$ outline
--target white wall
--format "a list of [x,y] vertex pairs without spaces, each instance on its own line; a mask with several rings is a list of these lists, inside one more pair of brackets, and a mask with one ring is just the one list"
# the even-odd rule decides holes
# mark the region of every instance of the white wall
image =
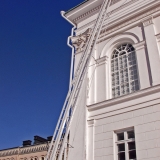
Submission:
[[84,80],[84,84],[83,85],[79,96],[78,99],[74,116],[71,123],[70,131],[70,135],[69,144],[73,147],[69,148],[69,153],[68,160],[75,160],[76,157],[76,160],[81,160],[85,158],[86,152],[86,80]]
[[138,160],[143,159],[151,160],[160,158],[160,104],[155,105],[147,107],[128,112],[97,120],[96,119],[95,128],[95,160],[99,160],[108,159],[113,160],[114,158],[114,131],[121,129],[130,127],[134,126],[136,139],[137,157]]
[[[146,159],[151,160],[155,160],[160,159],[160,107],[159,90],[155,87],[160,87],[160,57],[159,59],[160,51],[160,18],[158,9],[156,9],[158,1],[150,0],[128,0],[126,4],[119,9],[115,8],[124,2],[124,0],[112,7],[113,13],[108,21],[109,27],[105,30],[105,25],[96,46],[96,49],[91,62],[87,76],[86,83],[82,88],[82,92],[79,98],[78,105],[71,127],[70,134],[70,143],[74,148],[70,149],[69,160],[81,160],[87,158],[87,160],[116,160],[114,152],[115,147],[114,144],[114,131],[130,127],[134,127],[136,135],[137,159],[140,160]],[[112,52],[114,47],[122,43],[130,43],[135,47],[137,58],[137,62],[139,74],[140,91],[114,99],[112,99],[111,94],[110,60]],[[92,15],[91,17],[81,21],[78,25],[77,34],[83,33],[84,31],[93,26],[93,22],[97,15]],[[81,56],[81,53],[75,55],[75,69]],[[152,6],[152,10],[148,8]],[[144,13],[140,12],[140,8]],[[106,20],[104,24],[108,24]],[[86,108],[89,110],[87,114]],[[91,75],[94,71],[94,76]]]

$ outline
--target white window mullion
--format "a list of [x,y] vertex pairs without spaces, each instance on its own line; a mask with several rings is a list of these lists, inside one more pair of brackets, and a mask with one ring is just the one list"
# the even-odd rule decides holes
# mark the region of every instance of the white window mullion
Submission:
[[[114,77],[118,76],[117,79],[119,80],[119,84],[112,84],[112,88],[115,88],[115,91],[116,93],[114,97],[120,96],[125,94],[134,92],[135,91],[139,90],[139,86],[138,73],[137,66],[136,55],[135,50],[131,44],[127,43],[125,44],[123,44],[114,49],[111,61],[113,60],[114,62],[114,70],[110,72],[116,76]],[[116,59],[118,62],[118,68],[115,66],[116,62],[115,63]],[[135,55],[135,62],[133,65],[133,58]],[[123,79],[120,77],[123,76],[124,80],[125,81],[121,82]],[[135,72],[133,75],[130,73]],[[124,88],[124,93],[122,93],[122,92]],[[122,68],[120,67],[121,65],[122,62]],[[134,71],[134,66],[136,67]],[[117,74],[115,73],[119,74],[120,75],[115,75]],[[119,94],[116,92],[120,92]],[[126,59],[124,58],[125,56],[126,58]],[[129,59],[130,56],[130,61]],[[122,60],[119,59],[121,58]],[[123,86],[122,88],[120,87]],[[122,71],[122,75],[121,74]],[[127,66],[124,66],[125,65]],[[116,73],[115,72],[116,70]],[[116,83],[116,80],[115,81]]]
[[[125,156],[125,160],[130,160],[130,158],[132,159],[136,159],[136,150],[134,130],[133,128],[129,128],[127,129],[123,130],[125,131],[118,132],[115,134],[116,138],[116,146],[115,144],[116,148],[115,150],[116,152],[116,158],[117,156],[116,160],[124,160],[124,156]],[[129,155],[130,152],[132,152],[131,157]],[[130,149],[129,151],[129,147],[130,145]]]
[[131,78],[129,68],[130,67],[129,64],[128,56],[129,58],[129,53],[127,53],[127,64],[128,76],[129,87],[129,91],[131,94],[131,85],[130,76]]
[[125,152],[126,160],[129,160],[128,149],[128,145],[127,138],[128,140],[127,132],[124,132],[125,140]]
[[120,71],[120,66],[119,55],[118,57],[118,67],[119,79],[119,86],[120,96],[121,94],[121,84]]

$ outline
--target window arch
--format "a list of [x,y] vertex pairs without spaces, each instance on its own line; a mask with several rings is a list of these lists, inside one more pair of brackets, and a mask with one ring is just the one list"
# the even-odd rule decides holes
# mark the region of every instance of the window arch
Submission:
[[124,43],[115,48],[114,49],[111,58],[111,68],[112,86],[112,98],[113,98],[133,92],[139,90],[139,84],[137,67],[136,56],[134,47],[129,43]]

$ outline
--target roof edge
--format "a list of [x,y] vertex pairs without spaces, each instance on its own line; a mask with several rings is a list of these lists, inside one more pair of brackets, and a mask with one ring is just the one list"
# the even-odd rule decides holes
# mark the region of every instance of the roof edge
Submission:
[[71,11],[75,9],[85,3],[89,1],[90,0],[85,0],[85,1],[72,8],[67,11],[66,11],[64,15],[65,15]]

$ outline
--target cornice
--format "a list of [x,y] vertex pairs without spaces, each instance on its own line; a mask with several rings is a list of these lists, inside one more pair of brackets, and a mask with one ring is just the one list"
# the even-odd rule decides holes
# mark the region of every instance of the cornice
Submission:
[[15,149],[10,149],[6,150],[2,151],[4,150],[0,151],[0,157],[10,156],[13,155],[17,155],[19,153],[19,149],[17,148]]
[[38,152],[47,151],[48,149],[48,144],[38,144],[40,145],[35,145],[23,147],[18,147],[13,149],[1,150],[0,153],[0,157],[3,157],[15,155],[20,154],[18,155],[27,154]]
[[94,118],[93,120],[89,120],[87,121],[88,123],[88,127],[93,127],[95,123],[95,122]]
[[[110,15],[114,13],[115,13],[123,8],[128,6],[136,2],[136,1],[140,1],[138,0],[133,0],[129,2],[124,4],[121,6],[115,9],[108,13]],[[81,30],[85,28],[87,28],[87,26],[93,25],[96,20],[94,20],[85,25],[80,28],[77,29],[77,31]],[[102,35],[103,38],[103,32],[104,34],[107,30],[108,32],[108,28],[106,28],[106,26],[108,27],[108,23],[107,25],[103,25],[105,26],[101,27],[105,29],[102,29],[101,33],[99,34]],[[84,13],[86,14],[84,14],[80,16],[79,17],[85,18],[83,17],[88,16],[88,14]],[[92,13],[90,11],[86,13]],[[79,19],[80,21],[80,18]],[[100,37],[101,39],[101,36]]]
[[83,14],[74,19],[73,22],[75,22],[75,23],[79,20],[86,17],[87,16],[91,14],[94,14],[92,13],[98,11],[101,7],[101,5],[100,5],[98,6]]
[[132,100],[148,95],[155,93],[159,93],[160,91],[160,85],[157,85],[157,86],[146,88],[148,89],[140,90],[139,91],[126,95],[116,98],[108,100],[101,102],[91,105],[87,106],[89,112],[90,112],[104,108],[112,106],[118,104],[131,100]]
[[108,35],[122,28],[127,26],[128,25],[132,24],[136,22],[138,23],[142,23],[141,19],[142,21],[144,18],[149,16],[153,14],[158,11],[160,11],[160,6],[157,6],[157,7],[146,12],[145,12],[142,14],[138,16],[134,16],[136,17],[129,19],[131,20],[125,21],[125,20],[123,21],[119,24],[115,24],[114,26],[110,26],[109,28],[102,30],[100,35],[99,40],[97,43],[97,44],[106,40],[107,39],[109,38],[105,36]]
[[153,16],[151,15],[149,16],[148,16],[142,19],[141,22],[142,22],[144,27],[149,26],[147,25],[153,24]]
[[[127,3],[125,3],[119,7],[115,9],[108,13],[111,14],[112,14],[130,5],[136,2],[136,1],[140,1],[138,0],[132,0]],[[105,27],[105,26],[104,25],[104,27]]]
[[[153,14],[158,11],[160,11],[160,4],[159,6],[160,0],[159,2],[157,1],[158,2],[151,7],[153,8],[146,10],[148,11],[143,11],[143,13],[137,13],[136,15],[132,15],[132,18],[130,17],[122,19],[124,20],[118,23],[116,21],[114,24],[109,23],[108,25],[104,25],[99,37],[99,41],[98,39],[97,44],[102,42],[106,40],[107,38],[108,40],[108,36],[107,35],[111,34],[116,31],[118,31],[118,30],[123,28],[136,22],[138,23],[142,23],[141,20],[142,20],[146,17],[148,17],[148,16]],[[111,11],[111,15],[112,14],[116,12],[121,9],[123,8],[121,7],[125,7],[139,0],[133,0],[125,4],[119,8],[115,9],[116,10]],[[95,20],[92,21],[85,25],[77,29],[77,32],[81,32],[79,31],[82,30],[88,27],[89,25],[91,29],[91,26],[94,24]],[[156,8],[155,6],[156,4]]]
[[94,20],[90,22],[85,25],[84,25],[81,27],[75,30],[76,33],[83,30],[84,28],[86,31],[86,28],[93,28],[91,27],[87,27],[89,26],[93,26],[93,25],[95,21],[96,20]]
[[[72,21],[76,23],[78,20],[82,20],[81,19],[86,17],[92,14],[94,13],[92,12],[99,11],[101,7],[101,5],[98,6],[83,14],[74,19],[74,20]],[[138,0],[132,0],[130,1],[115,9],[108,13],[108,14],[112,14],[120,10],[125,7],[127,7],[127,6],[132,4],[133,3],[137,1],[140,1]]]

